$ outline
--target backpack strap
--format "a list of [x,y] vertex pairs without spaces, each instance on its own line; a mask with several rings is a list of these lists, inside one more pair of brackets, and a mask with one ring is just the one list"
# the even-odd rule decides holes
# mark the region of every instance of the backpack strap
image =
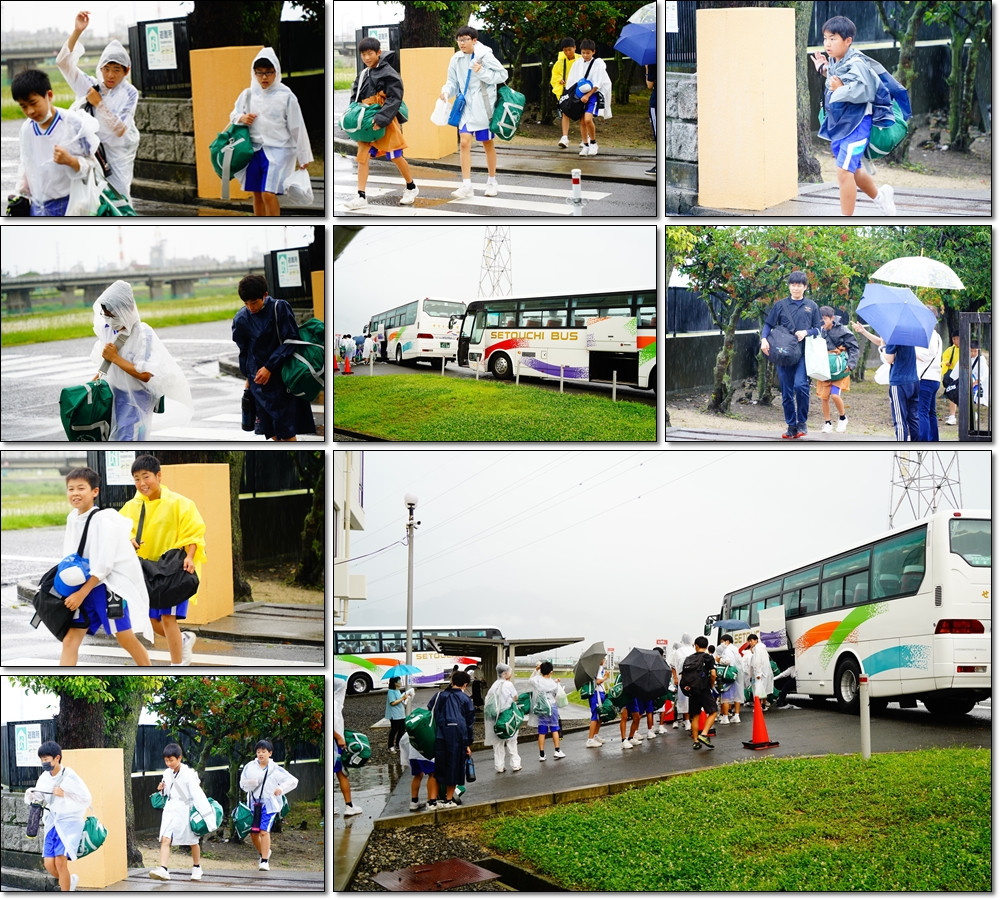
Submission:
[[144,522],[146,506],[144,501],[141,506],[140,515],[138,522],[136,538],[136,543],[141,545],[141,538]]
[[84,552],[88,533],[91,521],[96,512],[100,511],[100,508],[94,508],[88,516],[86,521],[84,527],[77,553],[78,556],[84,557]]

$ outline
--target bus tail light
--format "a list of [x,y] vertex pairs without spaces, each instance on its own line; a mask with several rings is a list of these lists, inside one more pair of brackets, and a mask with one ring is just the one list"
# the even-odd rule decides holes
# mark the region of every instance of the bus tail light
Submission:
[[978,674],[986,674],[987,670],[987,667],[983,665],[978,666],[970,665],[961,665],[957,667],[957,673]]
[[943,619],[938,622],[935,630],[935,634],[982,634],[986,631],[981,621],[973,619]]
[[435,336],[431,333],[418,333],[417,338],[422,339],[433,340]]

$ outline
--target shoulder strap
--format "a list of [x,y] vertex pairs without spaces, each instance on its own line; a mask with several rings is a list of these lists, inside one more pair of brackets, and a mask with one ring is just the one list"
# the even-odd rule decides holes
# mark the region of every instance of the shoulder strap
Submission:
[[588,66],[584,75],[584,80],[589,80],[589,75],[590,71],[596,60],[596,56],[592,58]]
[[265,776],[261,783],[260,791],[256,797],[256,801],[259,802],[261,801],[263,794],[264,787],[269,771],[270,766],[269,765],[265,772]]
[[140,515],[137,528],[136,543],[141,545],[141,537],[144,523],[146,503],[142,501]]
[[80,542],[77,553],[77,555],[83,557],[90,524],[93,517],[100,509],[98,508],[91,511],[86,520]]

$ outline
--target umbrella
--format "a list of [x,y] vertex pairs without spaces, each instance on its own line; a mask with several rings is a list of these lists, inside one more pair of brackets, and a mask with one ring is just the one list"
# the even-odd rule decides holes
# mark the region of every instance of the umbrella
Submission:
[[663,657],[658,651],[634,648],[621,660],[619,666],[624,693],[639,700],[654,700],[668,693],[672,675]]
[[647,23],[629,23],[625,25],[618,40],[613,48],[641,65],[656,64],[657,39],[655,21]]
[[652,2],[645,5],[639,9],[629,17],[628,21],[632,23],[656,23],[656,3]]
[[574,669],[574,682],[577,689],[582,687],[595,678],[603,659],[607,656],[603,642],[599,641],[591,645],[580,657]]
[[890,260],[870,276],[875,279],[914,286],[961,290],[965,287],[958,275],[947,265],[931,258],[920,256],[911,256]]
[[381,679],[389,679],[395,677],[405,677],[412,674],[419,674],[422,670],[418,666],[403,664],[398,664],[384,671]]
[[712,626],[718,628],[723,631],[747,629],[750,627],[748,622],[736,619],[723,619],[715,622]]
[[857,313],[876,329],[886,343],[918,347],[927,347],[936,324],[936,316],[927,309],[909,289],[869,283],[864,291],[862,300],[857,309]]

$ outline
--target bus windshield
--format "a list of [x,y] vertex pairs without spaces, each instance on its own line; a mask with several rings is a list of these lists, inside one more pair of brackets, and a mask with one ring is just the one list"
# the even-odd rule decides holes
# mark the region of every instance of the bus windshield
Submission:
[[464,303],[430,299],[425,299],[423,305],[425,314],[435,317],[447,318],[453,315],[461,316],[465,310]]
[[987,520],[979,520],[954,518],[949,521],[950,551],[962,557],[969,566],[980,568],[991,568],[991,522]]

